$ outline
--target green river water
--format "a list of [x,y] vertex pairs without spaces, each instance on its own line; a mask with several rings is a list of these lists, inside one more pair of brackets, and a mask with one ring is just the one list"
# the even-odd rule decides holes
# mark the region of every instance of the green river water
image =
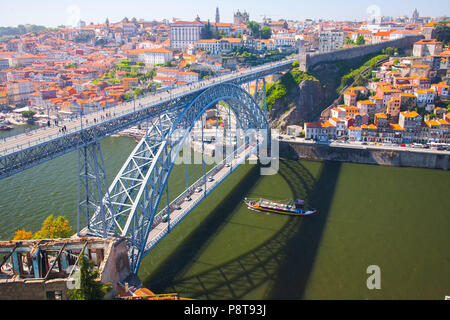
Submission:
[[[261,176],[256,165],[243,165],[225,181],[145,257],[140,268],[139,277],[148,288],[159,293],[177,292],[184,297],[200,299],[441,299],[450,294],[450,205],[448,201],[450,190],[450,171],[389,167],[333,162],[282,160],[278,175]],[[76,231],[77,179],[77,153],[74,152],[0,181],[0,239],[10,239],[18,227],[36,232],[48,214],[65,215]],[[319,214],[309,217],[292,217],[254,212],[247,209],[242,202],[243,197],[261,197],[277,200],[293,198],[306,199],[307,203],[319,209]],[[102,140],[102,150],[109,183],[113,178],[135,145],[131,138],[113,137]],[[370,264],[379,266],[381,273],[381,289],[369,290],[365,282],[370,275],[365,271]],[[185,166],[177,166],[171,176],[171,195],[183,189],[185,182]],[[190,174],[200,174],[202,167],[197,165]]]

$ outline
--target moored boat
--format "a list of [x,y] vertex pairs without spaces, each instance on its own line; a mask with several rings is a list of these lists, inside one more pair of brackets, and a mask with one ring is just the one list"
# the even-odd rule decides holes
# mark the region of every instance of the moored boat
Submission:
[[317,213],[317,209],[306,209],[305,206],[304,200],[298,199],[294,201],[290,201],[286,203],[279,201],[275,201],[259,198],[261,199],[249,199],[245,198],[244,201],[249,209],[258,211],[289,215],[304,216],[311,215]]
[[9,130],[13,129],[12,128],[11,126],[5,125],[0,125],[0,130],[4,131]]

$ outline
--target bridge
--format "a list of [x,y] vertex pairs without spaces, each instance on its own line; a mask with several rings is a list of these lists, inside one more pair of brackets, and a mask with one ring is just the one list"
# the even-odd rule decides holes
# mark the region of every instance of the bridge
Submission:
[[[265,101],[265,76],[289,69],[298,57],[294,57],[205,80],[131,101],[118,106],[79,116],[63,123],[65,130],[61,131],[61,127],[46,127],[0,140],[0,180],[70,152],[77,150],[79,178],[77,220],[77,236],[95,236],[105,238],[117,236],[127,239],[131,269],[136,273],[144,256],[172,229],[181,221],[211,192],[248,158],[270,143],[270,129],[267,122]],[[216,120],[216,131],[222,134],[214,136],[216,160],[212,169],[206,171],[205,156],[202,157],[203,175],[192,184],[188,183],[188,167],[186,163],[186,189],[172,201],[169,195],[169,178],[183,148],[188,142],[194,129],[200,138],[203,156],[205,144],[205,111],[215,109],[216,119],[221,119],[223,125],[220,129]],[[146,133],[136,146],[108,188],[99,141],[136,125],[146,125]],[[232,136],[233,132],[248,132],[239,138],[240,144]],[[256,83],[253,97],[249,92],[249,84],[252,80]],[[222,157],[224,148],[227,154]]]

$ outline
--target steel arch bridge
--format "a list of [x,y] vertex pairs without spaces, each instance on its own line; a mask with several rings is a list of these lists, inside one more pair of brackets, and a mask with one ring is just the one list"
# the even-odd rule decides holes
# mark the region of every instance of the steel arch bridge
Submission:
[[[80,234],[104,237],[119,236],[127,239],[129,246],[129,253],[131,268],[136,273],[144,256],[207,195],[206,178],[221,169],[232,172],[234,166],[227,167],[223,165],[238,155],[233,155],[220,162],[196,183],[204,188],[204,195],[193,205],[182,208],[178,218],[174,221],[169,220],[172,209],[184,201],[190,190],[187,190],[173,201],[169,201],[168,180],[181,149],[193,128],[205,112],[221,100],[229,106],[228,111],[234,114],[240,129],[247,130],[269,130],[265,113],[252,96],[240,86],[233,84],[219,84],[204,91],[178,111],[164,113],[154,120],[147,133],[135,148],[100,201],[98,200],[103,191],[104,174],[99,174],[100,165],[95,165],[98,151],[92,151],[93,166],[87,160],[81,171],[91,170],[94,181],[89,189],[89,177],[85,175],[85,194],[92,193],[91,201],[80,201],[79,214],[84,214],[89,224]],[[257,149],[244,144],[238,152],[246,152],[247,157]],[[162,210],[158,208],[162,199],[167,194],[167,204]],[[162,230],[153,236],[149,237],[154,230]],[[163,219],[164,214],[167,218]]]

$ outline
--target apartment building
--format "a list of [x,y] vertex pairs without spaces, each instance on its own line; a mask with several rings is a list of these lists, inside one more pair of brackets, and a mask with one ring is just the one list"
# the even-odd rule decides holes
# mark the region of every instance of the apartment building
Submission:
[[319,51],[322,52],[330,52],[338,49],[344,45],[346,37],[345,38],[345,33],[340,31],[322,31],[319,36]]

